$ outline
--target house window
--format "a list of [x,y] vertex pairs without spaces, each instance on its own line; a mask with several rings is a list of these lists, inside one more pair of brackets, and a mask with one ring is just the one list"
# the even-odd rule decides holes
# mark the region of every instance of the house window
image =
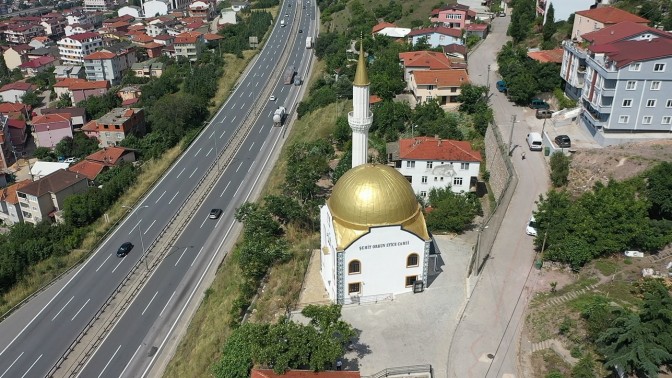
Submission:
[[652,122],[652,116],[644,116],[642,122],[644,124],[651,124]]
[[420,195],[422,198],[426,198],[427,197],[427,193],[426,191],[422,191],[421,190]]
[[123,139],[124,135],[123,133],[117,133],[117,139]]
[[646,107],[655,107],[656,103],[656,100],[654,99],[648,99],[646,103]]
[[405,280],[405,286],[408,287],[412,287],[417,280],[417,275],[413,276],[407,276]]
[[349,283],[348,286],[348,293],[352,295],[353,294],[359,294],[361,291],[361,284],[359,283]]
[[660,90],[661,82],[659,81],[652,81],[651,83],[650,90],[651,90],[655,91]]
[[469,163],[461,163],[461,170],[468,170],[469,168]]
[[636,90],[637,84],[637,82],[635,81],[628,81],[626,85],[626,90]]
[[632,105],[632,99],[624,99],[622,103],[622,107],[631,107]]
[[666,102],[666,108],[672,108],[672,99],[668,99]]
[[654,67],[653,71],[656,72],[664,72],[665,70],[665,64],[663,63],[656,63],[655,65],[654,63]]
[[433,101],[433,96],[427,96],[426,99],[427,102],[431,101],[432,99]]
[[406,167],[409,168],[414,168],[415,166],[415,161],[407,161],[406,163]]
[[421,179],[421,183],[423,184],[427,184],[428,179],[427,176],[422,176]]
[[360,274],[361,272],[361,264],[359,260],[353,260],[349,262],[348,267],[348,273],[351,274]]
[[629,116],[625,115],[621,115],[620,117],[619,115],[618,123],[621,124],[625,124],[629,122]]
[[463,179],[460,177],[455,177],[453,180],[453,185],[457,186],[461,186],[463,183]]
[[629,67],[629,71],[640,71],[641,69],[641,63],[631,63]]
[[664,116],[661,123],[664,124],[671,124],[672,122],[672,117],[670,116]]
[[428,161],[426,167],[427,169],[431,169],[433,165],[433,162],[432,161]]
[[418,254],[414,253],[411,253],[407,258],[406,267],[408,268],[413,267],[417,267],[419,264],[419,258]]

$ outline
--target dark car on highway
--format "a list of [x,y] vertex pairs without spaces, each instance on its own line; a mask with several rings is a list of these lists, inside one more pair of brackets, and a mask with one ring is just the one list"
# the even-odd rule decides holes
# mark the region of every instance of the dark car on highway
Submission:
[[217,208],[210,210],[209,217],[211,219],[218,219],[221,215],[223,211],[222,209]]
[[555,143],[561,148],[570,148],[571,146],[571,140],[569,136],[565,135],[557,135],[555,139]]
[[118,257],[123,257],[127,255],[132,249],[133,248],[133,244],[129,242],[124,242],[119,248],[116,253]]

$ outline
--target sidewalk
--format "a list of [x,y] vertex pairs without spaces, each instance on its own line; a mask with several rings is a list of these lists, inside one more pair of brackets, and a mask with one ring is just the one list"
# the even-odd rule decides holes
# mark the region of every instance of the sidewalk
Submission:
[[[488,260],[456,329],[447,362],[449,377],[524,377],[517,370],[517,347],[523,320],[524,310],[532,294],[533,281],[539,276],[534,273],[532,266],[534,258],[533,239],[524,233],[526,221],[535,207],[534,202],[548,189],[548,175],[542,154],[527,153],[527,159],[521,160],[522,147],[514,150],[512,159],[519,181],[507,210]],[[507,40],[506,31],[510,20],[508,16],[494,19],[492,33],[469,57],[470,78],[474,84],[494,86],[499,77],[496,72],[496,53]],[[511,130],[514,126],[512,145],[525,145],[525,136],[531,129],[530,125],[520,122],[512,126],[511,117],[515,114],[520,121],[525,119],[523,109],[512,104],[497,91],[492,91],[491,104],[502,135],[507,143]]]

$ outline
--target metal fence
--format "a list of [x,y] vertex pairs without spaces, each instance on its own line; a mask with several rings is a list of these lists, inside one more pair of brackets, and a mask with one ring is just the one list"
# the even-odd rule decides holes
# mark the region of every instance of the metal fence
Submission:
[[385,369],[379,372],[369,376],[364,376],[361,378],[379,378],[404,375],[409,376],[412,374],[420,374],[432,377],[433,373],[431,365],[427,364],[428,365],[414,365],[408,366],[396,367]]

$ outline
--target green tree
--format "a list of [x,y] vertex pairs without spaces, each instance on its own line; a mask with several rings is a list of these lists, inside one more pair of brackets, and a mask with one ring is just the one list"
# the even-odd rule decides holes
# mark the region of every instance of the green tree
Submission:
[[579,361],[572,369],[571,376],[573,378],[595,378],[595,363],[591,355],[584,355]]
[[551,170],[550,175],[551,181],[554,187],[560,187],[565,185],[568,183],[568,179],[570,163],[570,158],[560,151],[556,151],[551,155],[550,162],[550,166]]
[[64,94],[61,94],[56,105],[57,108],[62,108],[71,107],[72,105],[72,100],[70,96],[66,93],[62,93]]
[[486,100],[485,96],[487,92],[487,87],[481,86],[477,86],[469,83],[461,84],[460,91],[460,95],[457,96],[456,100],[461,103],[459,109],[460,111],[465,112],[469,114],[473,114],[484,104]]
[[561,372],[557,371],[553,371],[547,374],[546,374],[544,378],[565,378],[565,377]]
[[65,137],[55,146],[54,151],[58,157],[75,157],[80,159],[85,157],[98,150],[98,143],[97,139],[89,137],[82,133],[75,133],[73,137]]
[[341,158],[332,175],[332,181],[335,185],[340,178],[344,174],[352,167],[352,151],[350,147],[344,154]]
[[346,144],[350,141],[352,132],[348,122],[347,117],[343,116],[339,116],[336,120],[336,127],[334,131],[333,136],[335,140],[337,148],[343,149]]
[[554,7],[552,3],[549,6],[545,16],[546,20],[543,26],[542,33],[544,41],[550,41],[557,29],[557,26],[554,19]]
[[44,161],[52,161],[50,162],[56,161],[56,156],[52,150],[46,147],[39,147],[34,150],[33,155],[33,156],[39,160]]
[[79,102],[77,106],[85,109],[87,117],[87,119],[98,119],[113,109],[121,105],[121,98],[113,91],[109,91],[101,96],[93,96],[89,97],[85,100]]
[[29,90],[25,92],[25,93],[21,98],[21,102],[34,108],[38,107],[42,104],[42,100],[39,97],[35,91]]
[[400,134],[406,129],[411,121],[412,111],[408,103],[404,102],[395,102],[390,100],[386,100],[381,102],[377,105],[375,114],[370,131],[377,136],[386,141],[394,141],[398,139]]
[[432,209],[426,216],[427,227],[432,231],[443,231],[459,233],[468,228],[472,223],[475,216],[482,213],[480,202],[470,193],[461,194],[453,193],[450,188],[444,189],[432,189],[429,194],[429,203]]
[[646,195],[651,203],[651,215],[656,218],[672,219],[672,163],[668,162],[662,162],[645,173],[646,183]]
[[386,100],[390,100],[396,95],[402,93],[405,87],[403,68],[400,65],[398,55],[401,48],[394,46],[390,46],[390,48],[379,54],[373,62],[368,70],[369,77],[371,84],[371,92]]

